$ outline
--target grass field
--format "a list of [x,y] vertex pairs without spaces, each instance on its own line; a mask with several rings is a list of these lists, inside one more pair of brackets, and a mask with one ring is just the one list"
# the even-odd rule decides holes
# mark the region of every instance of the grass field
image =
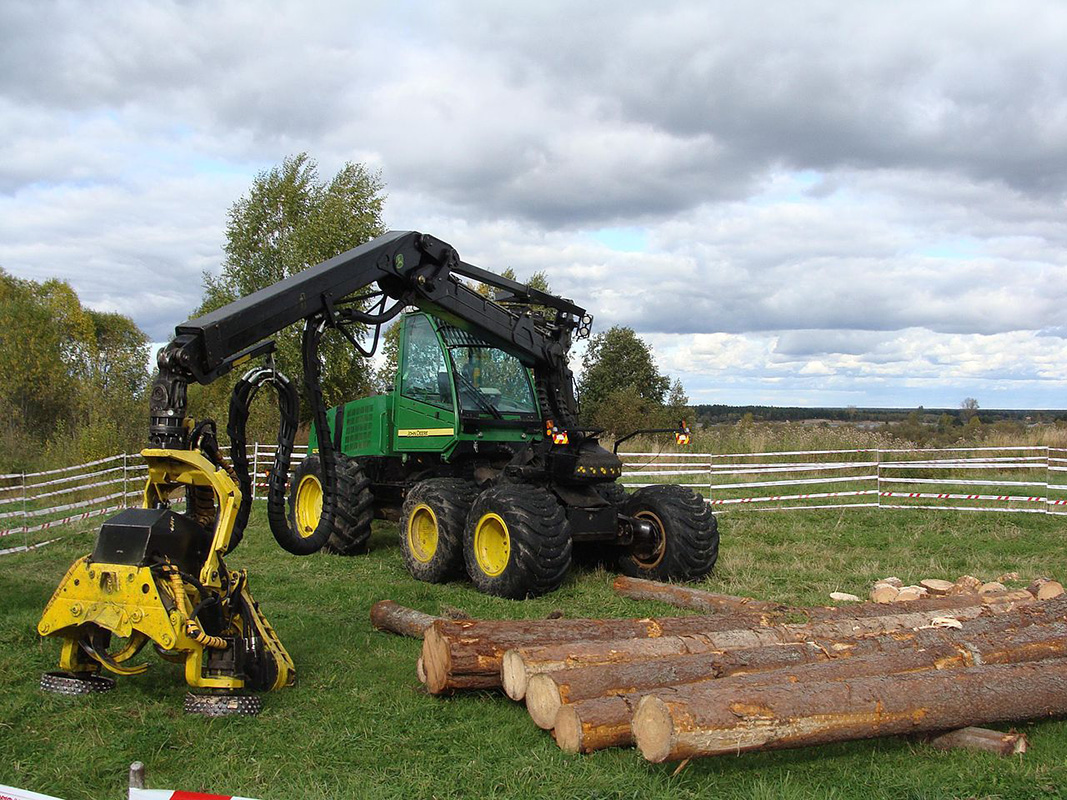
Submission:
[[[415,583],[402,569],[393,525],[377,527],[371,555],[349,559],[320,554],[300,559],[283,553],[260,522],[228,561],[231,568],[249,567],[253,591],[297,663],[298,686],[269,695],[260,718],[209,720],[182,715],[182,671],[153,657],[148,675],[124,679],[107,695],[75,699],[44,695],[36,687],[41,672],[55,667],[59,643],[38,638],[34,624],[70,561],[91,549],[94,534],[65,532],[61,541],[39,550],[0,556],[0,782],[72,799],[124,797],[126,771],[133,760],[146,762],[150,786],[280,798],[673,798],[1024,798],[1057,796],[1067,784],[1067,723],[1051,721],[1024,726],[1032,748],[1022,759],[938,752],[899,738],[693,762],[675,776],[675,765],[649,765],[633,750],[606,751],[588,756],[567,755],[530,722],[523,707],[485,691],[442,700],[422,693],[413,673],[420,643],[372,631],[366,614],[372,602],[386,597],[434,613],[446,605],[485,617],[538,617],[560,608],[568,616],[671,615],[670,608],[620,599],[610,591],[610,571],[575,571],[560,592],[521,603],[480,596],[465,582],[442,586]],[[1042,515],[905,511],[850,510],[777,513],[736,512],[721,517],[722,557],[706,588],[799,604],[823,604],[833,589],[862,593],[871,580],[893,574],[907,581],[971,573],[986,580],[1012,570],[1027,578],[1048,573],[1062,579],[1065,550],[1062,520]]]

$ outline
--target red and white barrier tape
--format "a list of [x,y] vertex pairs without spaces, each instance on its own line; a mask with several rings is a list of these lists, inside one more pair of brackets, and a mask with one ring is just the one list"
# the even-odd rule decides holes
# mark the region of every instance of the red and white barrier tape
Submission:
[[171,790],[155,790],[130,788],[128,796],[129,800],[255,800],[251,798],[229,795],[223,795]]
[[763,497],[757,497],[722,499],[711,499],[705,498],[705,502],[710,505],[746,504],[768,502],[815,499],[821,499],[835,497],[874,495],[879,494],[877,489],[851,491],[801,494],[793,495],[779,495]]
[[31,791],[3,785],[0,785],[0,800],[60,800],[60,798]]
[[882,491],[878,493],[882,497],[914,498],[929,499],[973,500],[1002,502],[1018,502],[1045,503],[1051,505],[1067,505],[1067,500],[1050,500],[1046,497],[1035,496],[994,495],[972,494],[935,493],[924,493],[920,492],[912,493]]
[[83,520],[127,508],[124,504],[89,511],[57,520],[53,520],[33,526],[19,527],[0,531],[0,537],[14,534],[35,532],[70,524]]

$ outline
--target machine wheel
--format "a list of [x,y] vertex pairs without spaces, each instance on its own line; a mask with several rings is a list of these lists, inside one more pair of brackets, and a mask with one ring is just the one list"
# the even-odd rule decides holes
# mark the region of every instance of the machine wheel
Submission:
[[464,533],[463,550],[467,571],[476,588],[485,593],[516,599],[545,594],[560,586],[570,566],[572,550],[571,536],[563,507],[547,490],[526,485],[503,485],[489,488],[478,495],[471,508]]
[[399,527],[401,549],[406,567],[412,576],[419,580],[435,583],[442,582],[461,573],[463,568],[463,535],[467,514],[477,493],[475,486],[469,481],[451,478],[439,478],[420,481],[409,491],[403,505]]
[[185,696],[183,707],[185,713],[210,717],[232,716],[236,715],[245,716],[255,716],[262,710],[262,699],[257,695],[217,695],[195,694],[190,693]]
[[689,489],[674,485],[662,485],[642,488],[632,494],[623,509],[624,514],[652,524],[653,537],[651,542],[636,542],[621,552],[618,565],[620,571],[629,576],[650,578],[658,580],[686,580],[699,578],[709,574],[717,561],[719,541],[716,520],[709,507],[698,494]]
[[[325,546],[326,551],[344,555],[355,555],[366,551],[371,531],[371,521],[373,517],[373,497],[370,491],[370,482],[358,461],[344,456],[336,456],[337,501],[332,530]],[[321,462],[319,456],[311,455],[304,459],[294,472],[290,480],[289,515],[290,526],[300,535],[306,537],[314,533],[320,522],[324,494]]]
[[114,679],[90,673],[48,672],[41,675],[40,688],[48,693],[75,696],[106,692],[115,688],[116,683]]

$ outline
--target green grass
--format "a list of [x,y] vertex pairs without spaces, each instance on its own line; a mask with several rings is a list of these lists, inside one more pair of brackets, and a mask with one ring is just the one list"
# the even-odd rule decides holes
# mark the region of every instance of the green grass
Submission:
[[[1031,749],[1022,759],[934,751],[904,738],[894,738],[799,750],[694,761],[675,776],[675,765],[649,765],[633,749],[567,756],[530,722],[523,707],[485,691],[442,700],[422,693],[413,673],[419,642],[372,631],[366,614],[372,602],[386,597],[434,613],[448,606],[484,617],[538,617],[560,608],[569,616],[672,615],[668,607],[620,599],[611,592],[609,571],[577,571],[554,595],[520,603],[481,596],[465,583],[437,586],[414,582],[402,569],[392,525],[378,527],[371,555],[349,559],[322,554],[298,559],[280,550],[261,521],[228,562],[250,570],[254,593],[292,655],[299,671],[297,686],[268,695],[260,718],[210,720],[183,716],[180,707],[185,688],[180,669],[153,657],[148,675],[125,679],[108,695],[77,699],[45,695],[36,688],[40,672],[55,668],[59,643],[37,637],[34,624],[70,561],[92,548],[92,532],[74,533],[44,549],[0,557],[0,782],[72,799],[121,797],[129,763],[139,759],[147,764],[149,785],[271,798],[649,798],[1026,798],[1056,795],[1067,782],[1067,724],[1052,721],[1020,726],[1031,737]],[[1053,516],[906,511],[847,510],[775,513],[737,512],[721,517],[722,549],[719,568],[705,583],[709,589],[799,604],[823,604],[833,589],[863,593],[871,580],[895,574],[907,582],[970,573],[987,580],[1012,570],[1025,579],[1046,574],[1062,578],[1063,524]]]

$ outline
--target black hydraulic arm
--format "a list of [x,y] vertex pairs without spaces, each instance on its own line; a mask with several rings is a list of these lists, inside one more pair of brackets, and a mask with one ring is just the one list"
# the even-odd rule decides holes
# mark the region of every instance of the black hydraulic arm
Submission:
[[[451,245],[416,231],[391,232],[218,309],[177,326],[175,337],[158,355],[159,373],[150,393],[150,447],[184,449],[190,445],[186,413],[186,394],[189,381],[207,384],[257,356],[272,352],[275,344],[268,338],[290,325],[303,321],[304,378],[318,435],[325,487],[322,520],[314,535],[302,538],[290,531],[284,517],[282,497],[298,410],[295,388],[271,366],[252,371],[237,384],[231,406],[229,432],[234,449],[243,451],[234,456],[242,492],[250,495],[250,479],[243,456],[244,428],[248,406],[260,386],[271,385],[277,390],[282,416],[278,454],[268,494],[268,517],[278,542],[295,554],[313,552],[323,544],[334,513],[333,487],[335,466],[320,382],[319,343],[327,327],[339,330],[361,351],[367,353],[346,328],[353,323],[375,326],[375,342],[381,326],[412,304],[472,333],[515,356],[534,371],[540,401],[549,417],[566,427],[577,425],[577,407],[566,357],[574,333],[587,336],[591,319],[575,304],[463,263]],[[505,290],[510,307],[500,305],[468,287],[459,276],[473,277]],[[554,320],[529,313],[522,307],[534,304],[554,308]],[[244,506],[239,523],[242,527],[249,510]],[[377,291],[364,291],[377,283]]]

